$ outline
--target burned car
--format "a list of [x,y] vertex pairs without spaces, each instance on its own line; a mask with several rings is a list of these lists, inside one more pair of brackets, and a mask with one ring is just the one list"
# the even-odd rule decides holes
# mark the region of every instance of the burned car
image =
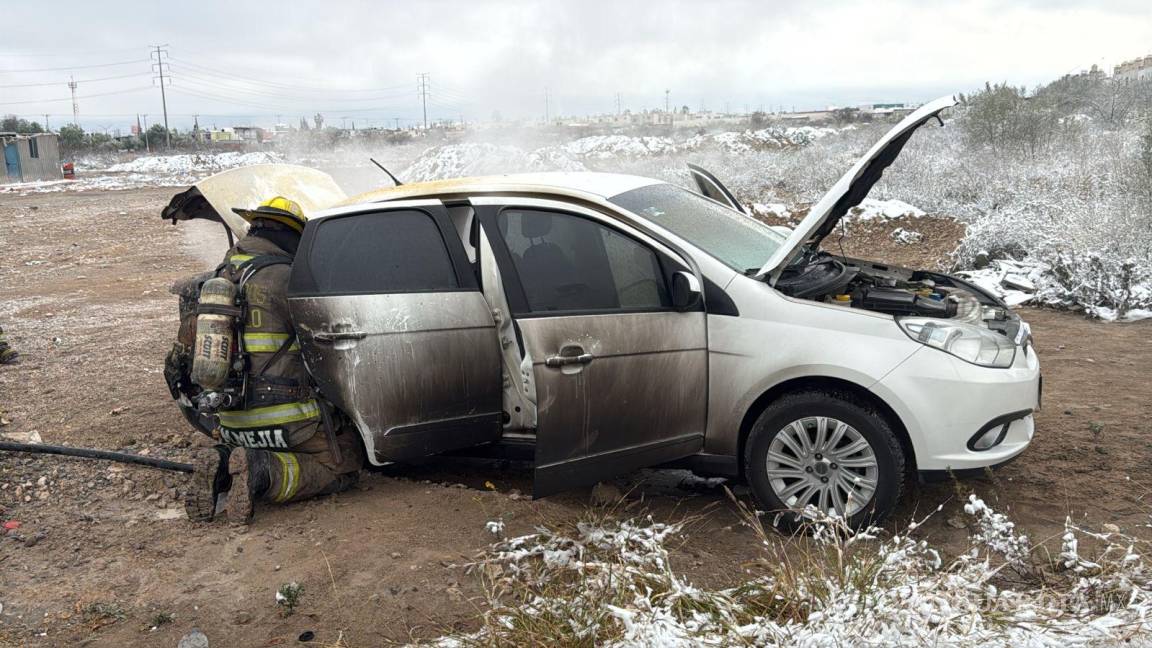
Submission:
[[[527,457],[534,463],[534,495],[540,497],[644,467],[677,464],[705,474],[746,479],[761,507],[793,526],[813,509],[844,515],[854,526],[876,520],[896,506],[907,476],[981,469],[1006,462],[1025,450],[1034,433],[1033,413],[1040,403],[1040,370],[1028,327],[1007,305],[981,288],[949,275],[836,256],[820,249],[820,242],[875,184],[917,128],[957,102],[949,96],[916,110],[879,141],[787,235],[750,217],[716,177],[693,167],[698,192],[643,177],[598,173],[545,173],[473,178],[403,185],[333,202],[331,186],[309,195],[303,178],[296,188],[324,210],[312,212],[291,272],[289,306],[308,368],[324,397],[355,423],[372,464],[410,461],[440,453]],[[224,173],[192,188],[204,198],[165,214],[174,218],[207,217],[240,231],[229,210],[245,193]],[[243,200],[260,200],[265,183]]]

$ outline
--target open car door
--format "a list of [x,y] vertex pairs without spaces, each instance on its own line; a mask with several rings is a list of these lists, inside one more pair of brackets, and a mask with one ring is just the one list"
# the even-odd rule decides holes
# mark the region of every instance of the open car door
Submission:
[[607,215],[568,203],[543,199],[494,197],[471,199],[494,253],[517,331],[526,369],[534,385],[537,420],[533,495],[540,497],[695,454],[702,449],[707,410],[707,331],[698,275],[674,250]]
[[748,213],[745,207],[735,198],[734,194],[723,185],[715,175],[699,166],[689,163],[688,167],[701,194],[742,213]]
[[289,309],[300,340],[303,357],[322,394],[353,420],[363,438],[369,460],[375,465],[406,460],[498,440],[502,430],[502,359],[494,319],[444,204],[435,200],[412,200],[338,210],[309,220],[294,263],[288,291]]

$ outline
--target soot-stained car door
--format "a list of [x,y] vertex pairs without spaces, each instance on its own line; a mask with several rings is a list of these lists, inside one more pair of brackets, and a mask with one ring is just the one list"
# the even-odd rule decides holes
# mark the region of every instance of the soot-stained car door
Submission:
[[693,454],[701,450],[705,428],[707,384],[706,321],[702,306],[680,311],[672,305],[671,291],[675,273],[688,271],[687,264],[668,248],[621,223],[591,210],[553,201],[494,198],[474,201],[493,248],[522,344],[532,362],[538,412],[534,488],[537,497]]
[[336,211],[309,221],[294,264],[288,300],[306,363],[321,392],[356,423],[373,464],[405,460],[498,440],[501,432],[501,357],[492,313],[484,299],[461,242],[439,201],[421,200]]

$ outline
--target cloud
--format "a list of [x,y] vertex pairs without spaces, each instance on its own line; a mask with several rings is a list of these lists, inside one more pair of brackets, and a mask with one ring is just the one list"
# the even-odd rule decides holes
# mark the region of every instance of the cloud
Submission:
[[[148,43],[168,43],[173,81],[169,105],[176,125],[190,124],[192,113],[268,124],[279,114],[286,122],[319,110],[365,123],[420,118],[416,74],[427,71],[431,78],[429,111],[433,117],[483,119],[498,110],[506,116],[539,117],[545,111],[545,93],[553,114],[614,110],[617,92],[625,108],[662,108],[667,89],[674,105],[808,107],[885,100],[920,100],[994,80],[1029,86],[1097,63],[1107,65],[1148,53],[1152,29],[1144,3],[1055,0],[920,3],[909,0],[774,2],[743,0],[636,2],[625,0],[550,1],[296,2],[273,5],[243,0],[212,0],[163,6],[108,0],[101,3],[72,3],[54,14],[52,41],[46,44],[41,30],[8,30],[0,54],[0,85],[44,80],[57,86],[0,89],[0,112],[69,114],[70,101],[8,104],[12,102],[68,98],[67,72],[3,72],[147,58]],[[81,81],[135,72],[136,78],[81,82],[81,120],[123,122],[137,112],[159,114],[159,91],[151,89],[147,62],[130,66],[74,70]],[[28,2],[7,9],[10,24],[41,24],[40,7]],[[91,96],[136,88],[134,94]]]

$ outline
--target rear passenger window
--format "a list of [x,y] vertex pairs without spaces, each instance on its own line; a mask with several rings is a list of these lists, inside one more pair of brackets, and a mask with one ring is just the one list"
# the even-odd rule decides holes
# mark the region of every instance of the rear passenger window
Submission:
[[668,307],[670,303],[663,274],[656,252],[625,234],[586,218],[555,212],[507,209],[498,214],[497,223],[509,251],[531,312],[570,311],[656,310]]
[[329,218],[320,223],[309,251],[308,263],[316,292],[326,294],[392,293],[458,290],[459,284],[448,251],[439,229],[431,216],[421,211],[409,210]]

